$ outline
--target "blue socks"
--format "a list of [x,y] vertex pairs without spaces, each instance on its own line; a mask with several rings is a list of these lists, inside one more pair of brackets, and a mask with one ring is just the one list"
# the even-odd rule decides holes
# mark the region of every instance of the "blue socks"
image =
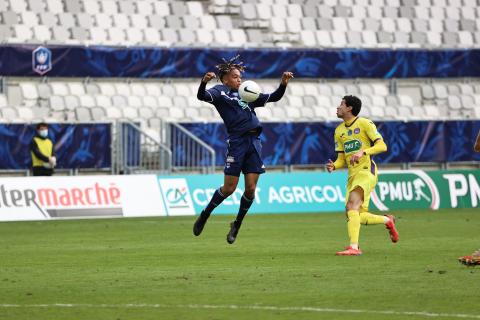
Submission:
[[215,191],[215,192],[206,208],[205,207],[204,212],[208,215],[210,215],[213,210],[219,205],[222,203],[225,198],[223,194],[221,193],[220,188]]
[[253,203],[253,199],[249,199],[243,194],[240,202],[240,206],[235,222],[238,225],[242,223],[243,219],[247,213],[247,212],[252,204]]
[[[221,188],[216,190],[207,206],[204,210],[204,213],[208,216],[210,216],[211,212],[219,205],[225,200],[225,196],[221,192]],[[248,199],[243,193],[240,203],[239,211],[235,220],[236,224],[241,224],[244,218],[252,204],[254,199]]]

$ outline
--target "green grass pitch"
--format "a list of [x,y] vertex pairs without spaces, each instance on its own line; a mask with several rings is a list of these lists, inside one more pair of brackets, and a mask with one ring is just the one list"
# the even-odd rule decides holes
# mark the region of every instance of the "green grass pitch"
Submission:
[[391,244],[384,226],[362,226],[360,237],[363,257],[337,257],[333,254],[348,243],[344,214],[248,215],[235,244],[228,245],[225,239],[232,216],[212,216],[200,237],[192,236],[192,227],[195,217],[184,217],[53,221],[43,222],[0,222],[0,319],[33,319],[37,320],[76,319],[372,319],[480,319],[480,267],[468,268],[459,264],[457,258],[480,248],[480,210],[408,211],[395,212],[401,241]]

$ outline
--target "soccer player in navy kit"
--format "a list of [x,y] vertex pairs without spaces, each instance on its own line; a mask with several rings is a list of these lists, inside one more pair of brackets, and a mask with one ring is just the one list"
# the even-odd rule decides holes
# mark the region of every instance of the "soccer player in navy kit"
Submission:
[[255,108],[264,106],[268,102],[275,102],[280,100],[285,92],[288,82],[293,76],[293,72],[284,72],[279,87],[271,94],[260,94],[259,98],[253,102],[247,103],[241,100],[238,92],[242,79],[242,73],[245,69],[243,62],[237,62],[237,56],[216,66],[221,83],[207,90],[206,86],[209,81],[217,76],[213,71],[205,74],[198,89],[197,98],[214,105],[224,122],[228,133],[226,158],[224,170],[224,185],[216,190],[209,203],[197,219],[193,227],[193,232],[196,236],[200,235],[206,222],[214,208],[235,191],[239,180],[240,173],[243,172],[245,181],[245,190],[240,202],[240,207],[235,220],[230,225],[230,230],[227,236],[227,242],[232,244],[236,238],[244,217],[254,200],[256,187],[260,175],[266,171],[261,158],[261,143],[259,137],[262,131],[262,127],[255,113]]

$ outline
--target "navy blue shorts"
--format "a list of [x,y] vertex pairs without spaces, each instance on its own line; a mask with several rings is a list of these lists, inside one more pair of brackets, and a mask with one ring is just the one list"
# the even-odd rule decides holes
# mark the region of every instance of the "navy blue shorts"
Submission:
[[261,157],[261,148],[262,148],[260,139],[255,135],[245,135],[240,137],[227,140],[227,150],[224,171],[225,175],[240,176],[240,171],[244,174],[251,173],[256,173],[261,174],[265,172],[265,167]]

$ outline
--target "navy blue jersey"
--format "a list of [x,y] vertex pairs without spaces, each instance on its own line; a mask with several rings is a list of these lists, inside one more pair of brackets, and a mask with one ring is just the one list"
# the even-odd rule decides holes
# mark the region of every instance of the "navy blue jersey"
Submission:
[[206,83],[201,82],[197,96],[200,100],[213,104],[222,118],[227,130],[229,137],[240,136],[252,130],[256,129],[261,133],[262,126],[255,113],[255,108],[264,106],[268,102],[274,102],[280,100],[285,91],[286,86],[282,85],[272,94],[261,94],[256,101],[249,103],[244,102],[240,98],[237,90],[231,89],[222,84],[218,85],[206,90]]

